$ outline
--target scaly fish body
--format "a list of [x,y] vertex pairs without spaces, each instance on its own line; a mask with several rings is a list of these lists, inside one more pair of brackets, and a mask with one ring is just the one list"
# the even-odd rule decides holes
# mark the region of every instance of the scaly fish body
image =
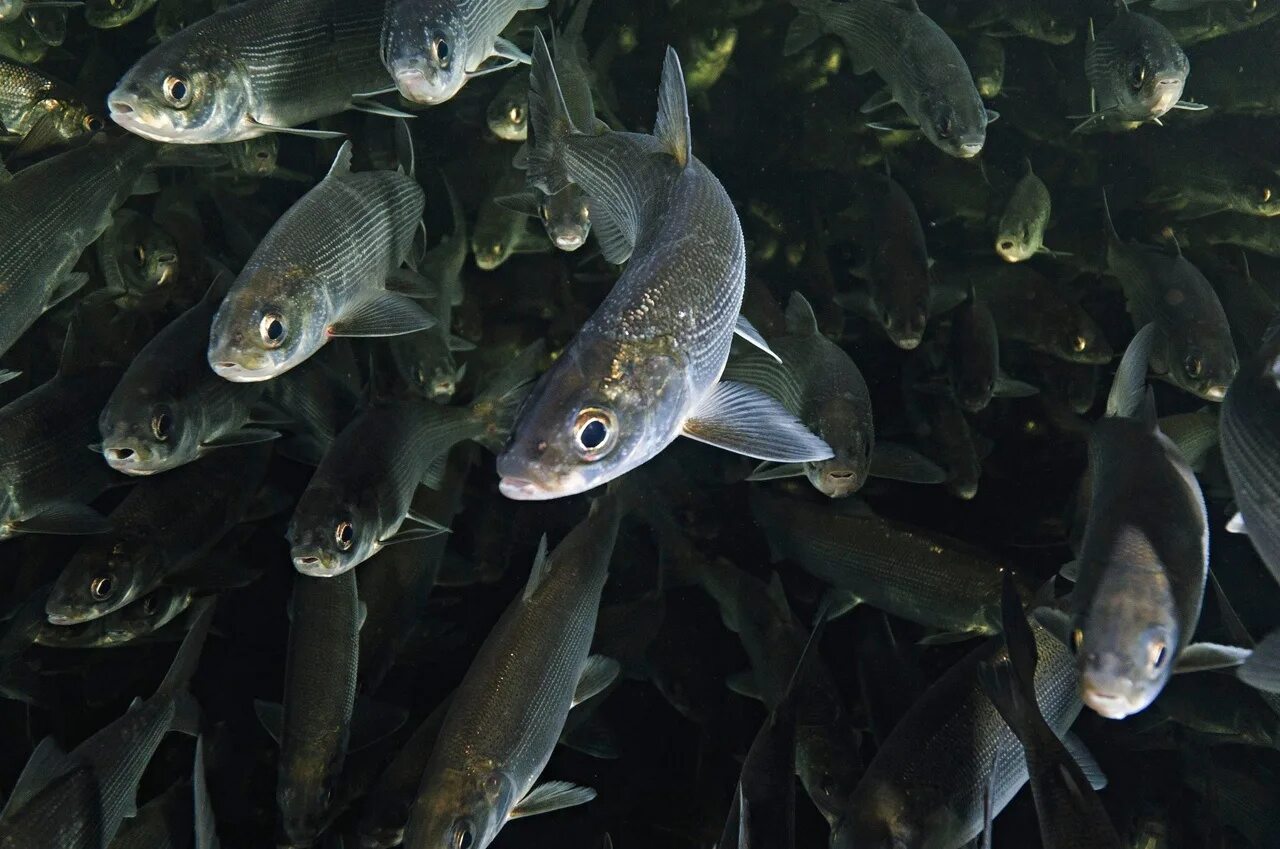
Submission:
[[1086,46],[1085,74],[1094,91],[1096,99],[1096,115],[1109,122],[1143,122],[1159,118],[1171,110],[1180,99],[1190,68],[1189,61],[1172,34],[1153,18],[1129,11],[1122,5],[1117,18]]
[[378,3],[350,3],[337,0],[250,0],[219,11],[177,32],[146,54],[126,73],[108,99],[112,119],[127,130],[155,141],[194,144],[240,141],[282,128],[287,129],[352,108],[354,95],[383,89],[389,83],[376,51],[384,11]]
[[[408,259],[425,204],[423,191],[414,179],[398,172],[382,171],[351,173],[345,167],[350,148],[344,148],[334,169],[276,222],[240,273],[214,317],[209,339],[208,362],[216,373],[233,382],[254,382],[276,377],[317,352],[333,335],[392,335],[431,327],[431,317],[404,296],[385,290],[386,280]],[[358,326],[338,327],[355,315],[364,319]]]

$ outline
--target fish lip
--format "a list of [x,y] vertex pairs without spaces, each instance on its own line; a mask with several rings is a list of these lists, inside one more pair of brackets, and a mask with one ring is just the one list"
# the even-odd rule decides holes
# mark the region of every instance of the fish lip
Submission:
[[962,140],[957,147],[958,155],[962,158],[972,158],[980,154],[984,146],[985,138],[974,140]]
[[509,476],[500,478],[499,487],[500,493],[508,498],[515,500],[548,500],[558,496],[554,493],[541,486],[532,480]]
[[448,91],[432,84],[427,74],[418,68],[407,68],[395,72],[394,77],[397,88],[404,97],[412,102],[429,105],[437,105],[451,99]]
[[1082,695],[1082,700],[1096,713],[1108,719],[1122,719],[1133,713],[1128,708],[1127,701],[1122,696],[1093,690],[1086,690]]
[[87,621],[90,621],[92,617],[87,617],[82,614],[66,613],[55,613],[46,611],[46,619],[50,624],[60,626],[70,626],[80,624]]
[[582,235],[575,233],[568,235],[558,235],[554,237],[553,241],[557,248],[563,251],[571,252],[580,248],[585,244],[586,238]]
[[234,362],[222,360],[222,361],[210,361],[211,368],[217,375],[229,381],[242,383],[267,381],[277,376],[277,372],[269,366],[257,368],[249,368]]
[[1207,399],[1220,402],[1224,399],[1227,393],[1227,386],[1223,385],[1215,385],[1205,388],[1205,395]]
[[299,573],[315,577],[331,577],[337,574],[337,566],[320,551],[305,550],[291,555],[292,562],[295,568]]
[[[102,449],[102,455],[106,463],[113,469],[122,473],[135,476],[145,476],[155,474],[159,469],[149,467],[149,462],[135,446],[123,445],[110,446],[104,445]],[[117,452],[130,451],[128,456],[120,456]]]

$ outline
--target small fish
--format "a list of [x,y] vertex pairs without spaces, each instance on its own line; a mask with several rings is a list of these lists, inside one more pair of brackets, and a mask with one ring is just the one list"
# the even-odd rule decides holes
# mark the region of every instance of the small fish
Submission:
[[1025,616],[1010,573],[1006,573],[1002,606],[1003,631],[1007,645],[1007,657],[979,664],[978,673],[988,697],[1022,744],[1039,823],[1042,844],[1047,849],[1069,849],[1088,846],[1098,849],[1120,849],[1124,846],[1102,803],[1076,759],[1046,720],[1038,704],[1034,685],[1037,656],[1035,638]]
[[[990,806],[994,814],[1002,810],[1027,781],[1028,771],[1021,744],[983,691],[978,674],[979,663],[1008,658],[1002,639],[991,639],[945,671],[900,719],[878,750],[848,804],[848,814],[832,831],[831,846],[837,849],[892,846],[896,849],[930,849],[962,846],[983,830],[985,789],[991,788]],[[1033,685],[1036,699],[1046,722],[1055,733],[1065,733],[1081,710],[1073,659],[1066,646],[1045,628],[1032,624],[1037,662]]]
[[188,26],[207,17],[226,6],[228,0],[157,0],[154,17],[155,37],[152,41],[164,41]]
[[[249,445],[136,485],[110,515],[112,531],[96,536],[81,547],[60,574],[45,606],[49,622],[58,625],[73,625],[106,616],[154,590],[171,577],[198,564],[236,524],[244,518],[264,478],[271,448]],[[179,508],[186,498],[191,502]]]
[[274,225],[240,273],[214,317],[209,337],[208,362],[215,372],[231,382],[269,381],[299,364],[336,336],[392,336],[432,327],[436,320],[408,296],[385,287],[399,278],[399,270],[409,257],[426,202],[420,185],[409,175],[392,171],[350,172],[351,145],[345,142],[327,176],[298,201]]
[[84,101],[67,86],[39,69],[0,58],[0,121],[9,137],[17,137],[20,152],[33,153],[54,145],[60,145],[102,130],[103,120],[88,109]]
[[1126,3],[1120,2],[1117,16],[1109,26],[1086,44],[1085,73],[1093,93],[1093,109],[1075,131],[1101,127],[1130,127],[1150,121],[1160,123],[1159,119],[1171,110],[1177,108],[1193,110],[1204,109],[1204,105],[1188,103],[1180,100],[1190,69],[1189,61],[1172,34],[1153,18],[1128,10]]
[[[386,545],[431,536],[444,530],[410,508],[416,486],[430,480],[452,446],[466,439],[480,439],[501,446],[523,398],[542,347],[536,342],[513,361],[469,407],[450,407],[417,397],[370,407],[337,436],[299,500],[287,532],[294,566],[302,573],[316,577],[331,577],[355,568]],[[401,532],[404,522],[412,521],[418,526]]]
[[110,226],[113,212],[128,198],[154,153],[154,146],[133,137],[110,139],[103,138],[36,163],[7,179],[0,175],[0,231],[6,235],[0,250],[0,354],[5,353],[42,313],[79,290],[88,281],[88,274],[72,270],[83,251]]
[[[588,654],[621,513],[618,497],[609,493],[595,503],[588,518],[575,527],[549,556],[544,539],[523,592],[514,599],[489,634],[454,695],[422,778],[404,836],[405,849],[431,849],[466,846],[470,849],[486,849],[509,819],[557,810],[592,800],[595,791],[556,780],[537,784],[573,705],[584,701],[607,687],[619,671],[616,661]],[[512,712],[513,704],[526,707]]]
[[156,6],[157,0],[85,0],[85,19],[90,26],[105,29],[121,27],[135,20]]
[[170,729],[194,734],[199,721],[199,708],[186,688],[199,663],[201,650],[212,619],[212,603],[206,601],[160,686],[150,698],[136,701],[123,716],[107,725],[64,755],[50,736],[39,744],[23,771],[22,779],[0,818],[0,845],[18,847],[57,846],[61,849],[99,849],[110,844],[127,815],[132,815],[137,787],[150,760]]
[[857,512],[832,512],[821,504],[754,489],[751,494],[751,510],[768,538],[772,560],[790,559],[816,577],[887,613],[954,634],[992,634],[999,629],[1000,563],[988,555],[958,541],[912,526],[878,517],[859,504]]
[[593,223],[606,261],[628,264],[608,296],[536,385],[497,464],[501,492],[510,498],[535,500],[566,496],[596,487],[648,461],[682,434],[736,452],[780,462],[805,462],[832,457],[832,450],[762,391],[721,378],[735,331],[759,338],[738,319],[745,286],[745,246],[736,210],[717,178],[692,154],[687,105],[678,56],[669,48],[664,66],[655,135],[621,132],[583,133],[570,121],[545,41],[536,34],[529,106],[536,145],[529,151],[529,184],[551,194],[577,182],[591,205]]
[[975,413],[986,408],[994,397],[1026,397],[1039,391],[1032,386],[1004,375],[1000,368],[999,343],[995,320],[985,303],[977,300],[972,291],[968,299],[953,311],[951,329],[950,386],[957,402],[966,412]]
[[1180,133],[1162,144],[1158,153],[1143,145],[1138,149],[1143,163],[1150,171],[1151,188],[1142,200],[1171,209],[1179,219],[1198,220],[1224,211],[1264,217],[1280,216],[1280,178],[1266,160],[1226,149],[1209,159],[1203,156],[1206,145],[1215,143],[1215,138],[1205,133]]
[[1204,501],[1196,478],[1175,446],[1158,430],[1152,397],[1145,382],[1148,359],[1160,331],[1149,323],[1134,337],[1120,365],[1108,399],[1107,416],[1097,422],[1090,437],[1090,489],[1088,517],[1078,551],[1079,580],[1072,596],[1072,645],[1077,657],[1083,701],[1101,716],[1117,720],[1143,710],[1156,698],[1190,640],[1199,618],[1207,575],[1209,536]]
[[1260,218],[1256,216],[1229,212],[1195,221],[1196,237],[1208,245],[1229,245],[1247,249],[1272,257],[1280,257],[1280,218]]
[[43,623],[33,641],[38,645],[56,648],[102,648],[126,645],[155,634],[188,609],[195,599],[195,590],[188,588],[162,586],[111,613],[96,619],[73,625],[53,625],[42,616]]
[[[549,0],[387,0],[381,38],[381,59],[402,97],[411,102],[436,106],[453,98],[471,78],[529,62],[529,55],[500,34],[520,11],[546,8]],[[490,58],[499,60],[498,64],[482,67]]]
[[226,290],[225,284],[214,283],[198,303],[165,327],[138,353],[98,416],[103,458],[112,468],[130,475],[150,475],[167,471],[194,461],[215,449],[270,440],[280,436],[277,431],[249,425],[254,406],[262,396],[262,385],[234,383],[223,379],[207,367],[205,333]]
[[85,5],[77,0],[0,0],[0,23],[7,23],[19,19],[25,11],[32,9],[49,8],[77,8]]
[[866,236],[869,254],[863,270],[875,319],[898,348],[911,351],[921,343],[930,314],[932,276],[925,237],[915,205],[900,185],[889,176],[868,175],[872,204]]
[[935,146],[952,156],[967,159],[978,155],[984,146],[987,125],[997,116],[984,107],[965,60],[951,38],[911,0],[855,0],[839,3],[828,0],[791,0],[800,12],[787,33],[783,52],[793,55],[826,33],[836,34],[847,47],[855,72],[877,71],[887,87],[862,106],[861,113],[868,114],[897,103]]
[[1280,5],[1273,0],[1153,0],[1151,7],[1162,22],[1183,46],[1197,45],[1207,41],[1221,42],[1225,36],[1248,30],[1255,30],[1280,15]]
[[1044,388],[1046,395],[1053,396],[1062,401],[1076,414],[1085,415],[1092,409],[1096,400],[1100,368],[1094,365],[1071,363],[1035,350],[1032,358],[1041,379],[1039,384]]
[[1001,39],[986,35],[980,35],[970,42],[968,50],[968,61],[973,71],[975,83],[980,96],[985,99],[993,99],[1003,92],[1006,69],[1006,59],[1004,47]]
[[1048,252],[1044,245],[1044,236],[1051,214],[1051,198],[1047,187],[1032,169],[1028,160],[1025,174],[1015,186],[1002,214],[997,228],[995,246],[996,253],[1007,262],[1013,263],[1025,261],[1038,253]]
[[30,65],[40,62],[45,56],[49,48],[37,30],[24,16],[12,22],[0,25],[0,55],[17,62]]
[[173,34],[137,61],[107,98],[112,120],[130,132],[162,143],[201,144],[239,141],[274,132],[329,138],[341,135],[327,131],[297,129],[300,125],[350,109],[393,115],[400,113],[357,94],[384,89],[389,81],[376,53],[384,10],[377,4],[342,2],[338,0],[248,0],[221,10]]
[[1160,331],[1153,348],[1151,367],[1175,385],[1206,400],[1220,402],[1238,368],[1238,360],[1225,314],[1214,290],[1202,273],[1184,257],[1176,240],[1164,248],[1122,241],[1115,230],[1105,192],[1103,197],[1108,239],[1107,261],[1109,273],[1120,280],[1135,329],[1153,321]]
[[490,102],[486,112],[486,122],[491,132],[502,141],[523,142],[528,138],[528,80],[521,74],[512,75]]
[[870,475],[919,483],[940,482],[944,473],[929,461],[902,446],[876,442],[870,394],[862,374],[847,353],[820,333],[813,310],[802,294],[793,291],[786,313],[786,334],[774,337],[769,345],[784,360],[780,362],[758,350],[730,360],[724,376],[764,388],[832,448],[835,456],[825,461],[757,468],[750,480],[766,480],[802,474],[822,493],[834,498],[848,496],[861,489]]
[[478,211],[470,242],[476,265],[481,271],[494,271],[517,254],[550,251],[550,245],[542,234],[530,229],[528,217],[542,218],[542,209],[532,193],[513,191],[524,184],[524,173],[513,166],[507,165],[502,167],[493,187],[494,195],[483,202]]
[[978,28],[991,35],[1001,37],[1019,36],[1056,45],[1070,44],[1076,37],[1080,15],[1080,10],[1074,0],[978,0],[970,5],[978,10],[978,14],[970,21],[970,26]]
[[43,42],[50,47],[60,47],[65,40],[67,30],[69,9],[78,7],[82,4],[77,0],[70,5],[56,5],[44,2],[29,4],[24,16]]
[[136,305],[162,287],[176,282],[180,270],[178,247],[172,235],[145,216],[128,209],[116,211],[111,225],[95,244],[95,252],[104,277],[105,288],[117,303],[124,305]]

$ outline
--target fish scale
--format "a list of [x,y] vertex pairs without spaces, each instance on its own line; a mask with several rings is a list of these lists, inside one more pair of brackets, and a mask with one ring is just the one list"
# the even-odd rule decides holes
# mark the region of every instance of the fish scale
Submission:
[[109,227],[112,212],[125,200],[155,151],[152,145],[131,136],[82,146],[23,169],[0,187],[0,279],[0,355],[7,351],[24,331],[41,315],[50,296],[55,292],[83,251]]
[[1272,574],[1280,580],[1280,465],[1280,455],[1276,450],[1276,422],[1280,420],[1280,393],[1273,370],[1277,348],[1274,339],[1240,369],[1223,402],[1220,418],[1221,450],[1236,500],[1249,539]]

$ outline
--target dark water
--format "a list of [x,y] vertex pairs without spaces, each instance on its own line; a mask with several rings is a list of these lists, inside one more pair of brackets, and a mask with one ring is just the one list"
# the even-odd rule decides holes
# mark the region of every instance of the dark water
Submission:
[[[1054,201],[1043,253],[1026,262],[1096,322],[1119,357],[1135,329],[1117,278],[1107,275],[1101,191],[1105,186],[1120,235],[1154,245],[1172,236],[1217,290],[1242,360],[1276,312],[1280,229],[1246,238],[1225,212],[1229,195],[1280,200],[1275,0],[1209,2],[1157,16],[1185,47],[1191,69],[1182,98],[1211,106],[1207,112],[1177,111],[1127,132],[1071,133],[1090,106],[1082,59],[1089,18],[1100,31],[1117,14],[1102,0],[921,1],[977,71],[981,50],[1002,55],[1004,85],[983,98],[998,113],[978,159],[952,159],[915,132],[878,132],[857,109],[883,85],[876,73],[856,76],[834,37],[790,57],[782,49],[795,9],[770,0],[596,0],[583,39],[597,62],[597,98],[626,129],[649,131],[665,46],[680,52],[689,82],[694,153],[721,179],[739,214],[748,245],[746,313],[767,338],[782,332],[781,309],[796,290],[812,302],[822,332],[854,359],[868,383],[879,437],[910,445],[953,474],[950,457],[917,428],[920,392],[905,376],[946,340],[952,318],[935,314],[920,350],[895,348],[877,322],[836,302],[865,286],[852,271],[882,247],[866,238],[872,179],[888,170],[919,211],[937,289],[1009,270],[992,252],[998,216],[1029,161]],[[731,692],[725,680],[749,666],[743,647],[703,589],[674,578],[649,523],[634,515],[623,522],[603,599],[595,651],[621,655],[624,676],[592,717],[608,733],[614,757],[600,760],[561,746],[542,775],[595,788],[590,804],[509,824],[492,845],[596,847],[607,832],[616,847],[709,847],[719,840],[744,755],[766,714],[760,703]],[[361,634],[359,694],[408,711],[406,724],[378,743],[348,755],[322,845],[353,846],[371,786],[412,730],[458,683],[504,608],[522,590],[542,534],[554,545],[587,514],[588,496],[524,504],[499,495],[492,454],[468,443],[453,449],[444,495],[419,495],[425,505],[458,499],[449,536],[391,547],[356,570],[369,615]],[[1116,722],[1085,709],[1074,727],[1108,774],[1102,799],[1117,831],[1133,849],[1279,847],[1280,715],[1228,672],[1178,676],[1151,708]],[[872,479],[859,494],[879,515],[971,543],[1039,586],[1072,557],[1071,534],[1084,526],[1075,501],[1087,460],[1089,423],[1101,417],[1115,362],[1097,367],[1092,402],[1073,412],[1017,328],[1001,327],[1001,369],[1040,390],[1034,397],[1000,398],[965,419],[981,472],[973,498],[957,498],[953,487]],[[294,572],[284,531],[313,469],[276,451],[265,478],[274,512],[233,530],[215,558],[235,571],[237,587],[196,590],[219,596],[214,627],[190,689],[200,703],[217,827],[224,847],[277,846],[277,748],[255,718],[254,699],[281,700]],[[124,204],[174,239],[181,268],[166,297],[86,313],[91,334],[127,357],[204,291],[206,257],[237,271],[269,227],[327,170],[339,143],[280,135],[278,166],[306,180],[251,177],[192,165],[157,168],[162,192],[134,196]],[[125,646],[89,649],[38,647],[11,632],[0,716],[0,787],[11,788],[35,742],[52,733],[68,750],[154,690],[186,629],[185,619]],[[617,279],[592,242],[575,253],[557,253],[532,220],[523,242],[537,246],[486,272],[467,259],[451,332],[476,344],[453,402],[466,402],[513,352],[538,339],[559,353]],[[700,555],[765,581],[779,574],[799,629],[809,622],[826,588],[793,561],[771,562],[765,533],[752,518],[753,487],[841,515],[849,502],[824,499],[800,477],[784,483],[744,483],[754,461],[679,439],[646,468],[644,502],[674,520]],[[880,742],[869,728],[893,723],[926,687],[979,643],[918,647],[931,629],[862,606],[827,626],[820,648],[870,763]],[[439,174],[457,191],[470,226],[483,216],[517,146],[492,136],[484,112],[512,72],[474,79],[448,104],[418,112],[410,123],[419,179],[427,190],[426,243],[433,244],[452,227]],[[1235,509],[1231,485],[1216,447],[1195,467],[1210,521],[1210,569],[1255,640],[1275,628],[1280,592],[1246,537],[1222,530]],[[38,67],[70,83],[93,109],[151,44],[154,11],[119,29],[93,30],[71,9],[64,44],[49,48]],[[105,281],[93,248],[75,266],[91,275],[89,286],[39,319],[0,362],[25,374],[0,388],[5,403],[51,378],[70,317]],[[75,536],[23,535],[0,544],[0,597],[16,632],[22,603],[61,572],[83,542]],[[357,171],[389,163],[394,146],[390,119],[349,112],[321,121],[355,141]],[[362,403],[408,392],[381,339],[352,342]],[[140,783],[139,804],[190,776],[193,739],[169,734]],[[1035,846],[1040,837],[1030,791],[1024,789],[994,822],[995,847]],[[830,828],[797,783],[795,846],[823,846]],[[1154,378],[1155,403],[1161,416],[1219,406]],[[1211,588],[1195,638],[1234,644]],[[1076,37],[1064,45],[1033,39],[1019,21],[1053,19]],[[426,576],[407,590],[388,589],[391,556]],[[104,514],[150,479],[122,480],[94,504]],[[181,194],[193,201],[200,227],[166,216],[165,200]],[[877,671],[888,632],[902,649],[890,676]],[[873,704],[900,706],[876,718]],[[396,617],[407,594],[413,615]]]

